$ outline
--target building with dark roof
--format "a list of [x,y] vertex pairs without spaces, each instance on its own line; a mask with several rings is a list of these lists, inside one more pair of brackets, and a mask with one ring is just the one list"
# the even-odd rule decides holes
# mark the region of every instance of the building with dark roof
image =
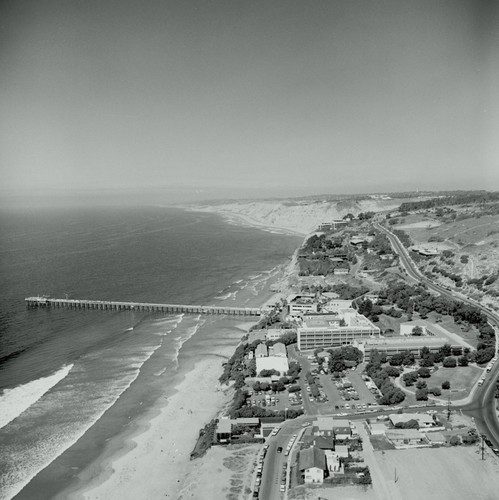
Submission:
[[312,447],[300,451],[299,456],[299,470],[303,477],[305,483],[309,484],[312,483],[323,483],[324,479],[324,474],[327,469],[325,455],[324,451],[316,447],[312,446]]

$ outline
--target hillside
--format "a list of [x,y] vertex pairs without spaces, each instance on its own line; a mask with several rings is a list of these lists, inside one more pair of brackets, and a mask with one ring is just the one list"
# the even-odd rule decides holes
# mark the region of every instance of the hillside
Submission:
[[325,200],[250,200],[189,206],[193,210],[217,213],[231,220],[237,220],[252,225],[263,226],[277,230],[285,230],[306,235],[315,230],[320,223],[342,218],[349,213],[356,215],[362,212],[379,212],[393,210],[399,207],[403,200],[395,198],[391,199],[377,199],[369,198],[360,200],[354,198],[333,201]]

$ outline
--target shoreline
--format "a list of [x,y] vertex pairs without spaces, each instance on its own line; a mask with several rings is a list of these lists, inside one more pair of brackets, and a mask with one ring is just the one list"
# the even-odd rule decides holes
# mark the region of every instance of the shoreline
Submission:
[[[55,496],[56,500],[68,499],[73,500],[118,498],[179,498],[179,494],[192,486],[192,479],[198,466],[205,457],[191,461],[190,457],[200,430],[211,420],[222,414],[232,400],[232,386],[220,386],[218,379],[222,372],[221,358],[230,358],[241,338],[256,321],[246,321],[242,318],[219,318],[208,326],[204,325],[199,328],[222,328],[230,332],[226,343],[211,347],[208,354],[199,359],[182,359],[179,380],[143,413],[138,415],[130,428],[126,429],[109,439],[103,452],[88,466],[75,475],[76,481]],[[252,305],[268,303],[276,294],[269,288],[279,277],[276,273],[268,277],[258,294],[247,298]],[[147,379],[139,377],[136,392],[147,391]]]
[[177,207],[192,212],[199,212],[216,214],[224,218],[229,223],[235,223],[235,225],[240,225],[247,226],[278,233],[304,237],[314,232],[312,231],[305,231],[282,226],[265,223],[259,220],[243,214],[229,210],[219,209],[215,206],[204,206],[181,206]]

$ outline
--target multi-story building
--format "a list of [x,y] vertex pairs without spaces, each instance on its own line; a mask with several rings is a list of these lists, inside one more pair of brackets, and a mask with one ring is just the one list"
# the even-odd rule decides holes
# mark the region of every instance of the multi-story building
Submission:
[[306,313],[303,317],[303,325],[297,329],[297,341],[299,350],[312,350],[317,348],[324,349],[351,344],[360,339],[367,339],[380,336],[380,329],[365,317],[353,309],[343,309],[333,313],[321,314]]

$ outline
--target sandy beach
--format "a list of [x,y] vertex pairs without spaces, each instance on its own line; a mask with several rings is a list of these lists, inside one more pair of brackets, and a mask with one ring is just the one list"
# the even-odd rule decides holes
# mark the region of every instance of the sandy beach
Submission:
[[[196,468],[198,464],[190,461],[190,454],[196,441],[198,431],[220,411],[228,401],[231,391],[218,385],[218,378],[220,374],[220,359],[214,357],[204,360],[200,360],[176,388],[176,393],[168,399],[150,421],[142,423],[147,427],[137,435],[130,438],[125,448],[118,457],[108,457],[100,464],[104,472],[92,482],[69,497],[75,499],[101,499],[118,498],[126,499],[149,498],[178,498],[181,490],[186,487],[185,482],[190,472]],[[229,347],[220,355],[230,355],[233,348]]]

